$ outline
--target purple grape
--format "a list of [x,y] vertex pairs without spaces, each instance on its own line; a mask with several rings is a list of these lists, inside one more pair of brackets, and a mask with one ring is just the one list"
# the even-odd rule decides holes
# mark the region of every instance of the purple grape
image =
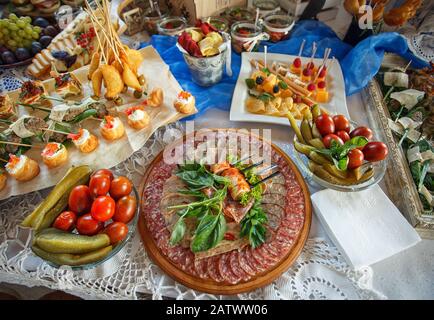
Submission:
[[38,26],[42,28],[47,28],[45,27],[49,26],[49,22],[45,19],[41,17],[37,17],[33,22],[34,27],[35,26]]
[[45,35],[43,36],[39,39],[39,41],[44,49],[45,48],[51,43],[51,42],[53,38],[50,36]]
[[12,64],[16,62],[16,59],[14,54],[10,51],[6,51],[1,54],[1,58],[5,63],[6,64]]
[[31,56],[29,51],[25,48],[18,48],[15,52],[15,54],[17,58],[19,61],[23,61],[29,59]]
[[41,43],[40,43],[36,41],[33,42],[32,41],[31,48],[31,53],[32,51],[33,55],[35,55],[41,51],[42,50],[42,46]]
[[58,31],[54,26],[51,25],[47,26],[44,30],[44,35],[49,36],[54,38],[58,33]]

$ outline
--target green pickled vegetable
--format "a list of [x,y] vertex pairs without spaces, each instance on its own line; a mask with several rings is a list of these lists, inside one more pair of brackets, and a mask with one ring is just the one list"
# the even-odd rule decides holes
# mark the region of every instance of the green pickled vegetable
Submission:
[[91,263],[94,263],[101,260],[108,255],[111,251],[113,247],[109,246],[87,253],[79,255],[74,254],[58,253],[51,253],[44,250],[34,245],[32,248],[33,252],[40,257],[55,264],[60,265],[78,266]]
[[106,247],[110,244],[110,239],[107,234],[103,233],[91,236],[80,235],[62,231],[54,228],[48,228],[37,234],[34,240],[34,244],[43,250],[52,253],[82,254],[97,250]]

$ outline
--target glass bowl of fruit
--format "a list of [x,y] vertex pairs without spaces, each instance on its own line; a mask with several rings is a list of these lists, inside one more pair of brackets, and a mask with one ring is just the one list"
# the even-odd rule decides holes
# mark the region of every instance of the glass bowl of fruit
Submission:
[[92,172],[89,166],[84,165],[71,168],[64,177],[34,211],[23,221],[22,226],[33,228],[34,232],[32,247],[33,252],[53,267],[68,266],[75,270],[82,270],[94,268],[115,256],[122,250],[135,231],[139,215],[138,192],[129,179],[122,176],[115,176],[109,169],[103,169]]
[[296,162],[301,169],[309,179],[323,187],[345,192],[352,192],[364,190],[380,182],[385,175],[387,162],[388,149],[385,143],[376,140],[371,129],[364,126],[359,126],[342,115],[331,115],[317,105],[312,108],[311,114],[306,114],[303,120],[299,123],[290,115],[288,115],[291,125],[295,132],[293,143]]
[[270,41],[275,42],[281,41],[287,39],[290,31],[293,27],[295,23],[295,21],[291,16],[283,14],[272,14],[264,17],[264,30],[268,33],[270,37]]
[[245,22],[241,21],[233,24],[231,28],[231,40],[232,46],[236,53],[256,51],[259,45],[261,40],[268,40],[268,34],[262,32],[262,28],[255,24],[250,22]]
[[41,17],[32,18],[28,16],[16,17],[18,16],[12,13],[6,18],[0,20],[0,69],[12,68],[25,65],[30,64],[34,56],[49,45],[53,39],[59,32],[57,27],[46,19]]
[[187,23],[186,19],[183,17],[168,17],[160,20],[157,24],[158,34],[163,35],[176,36],[180,34],[186,29],[188,24]]

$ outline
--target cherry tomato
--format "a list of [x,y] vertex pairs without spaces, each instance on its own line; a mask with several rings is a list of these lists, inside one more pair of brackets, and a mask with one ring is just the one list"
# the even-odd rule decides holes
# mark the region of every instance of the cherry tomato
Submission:
[[112,171],[108,169],[100,169],[96,171],[92,174],[92,177],[100,175],[107,175],[110,179],[110,181],[114,179],[114,177]]
[[354,169],[359,167],[363,164],[364,156],[363,152],[361,150],[357,149],[353,149],[348,152],[349,163],[348,161],[348,169]]
[[334,134],[328,134],[324,137],[323,138],[323,142],[326,148],[330,148],[331,144],[332,139],[333,140],[337,141],[340,145],[342,145],[344,144],[341,138],[338,136]]
[[337,115],[333,116],[333,121],[335,126],[335,130],[338,131],[344,131],[348,133],[350,132],[350,123],[348,119],[343,115]]
[[76,225],[76,229],[80,234],[85,235],[91,236],[96,234],[104,228],[104,223],[93,219],[90,213],[88,213],[78,218]]
[[95,198],[99,196],[105,195],[109,192],[110,188],[110,178],[108,175],[104,175],[100,174],[101,175],[96,175],[91,177],[89,184],[90,193],[93,198]]
[[131,181],[127,178],[123,176],[121,176],[116,178],[111,182],[110,191],[110,196],[116,200],[122,197],[131,193],[132,189],[132,185]]
[[383,160],[387,157],[388,153],[388,149],[386,145],[382,142],[368,142],[364,147],[363,149],[364,159],[371,162],[374,162]]
[[121,198],[117,201],[116,206],[116,210],[114,216],[112,217],[113,221],[123,222],[124,223],[128,223],[134,217],[137,206],[137,202],[135,197],[130,195]]
[[315,122],[317,128],[322,136],[326,136],[328,134],[334,133],[335,131],[335,125],[333,121],[332,117],[326,114],[321,114],[323,115],[318,116]]
[[92,198],[88,186],[84,185],[80,185],[73,188],[69,196],[68,204],[70,210],[78,214],[82,214],[89,211],[91,207],[92,203]]
[[342,131],[339,131],[335,134],[340,138],[341,138],[344,143],[349,140],[350,140],[350,137],[347,131],[340,130]]
[[64,231],[71,231],[75,226],[75,224],[77,220],[77,216],[74,212],[70,211],[64,211],[56,218],[53,224],[53,227]]
[[366,127],[362,126],[357,128],[352,131],[351,130],[350,137],[352,138],[358,136],[363,136],[370,140],[373,138],[373,134],[372,130]]
[[107,226],[104,231],[109,237],[111,242],[109,243],[114,244],[124,239],[126,236],[128,232],[128,227],[125,223],[119,222],[113,222]]
[[112,218],[115,212],[116,203],[115,202],[112,197],[106,196],[98,196],[94,201],[91,208],[91,216],[96,220],[102,222],[104,222]]

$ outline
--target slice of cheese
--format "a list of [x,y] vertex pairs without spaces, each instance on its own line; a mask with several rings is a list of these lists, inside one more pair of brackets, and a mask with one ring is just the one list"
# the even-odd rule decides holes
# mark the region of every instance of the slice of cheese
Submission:
[[409,84],[409,78],[407,74],[402,72],[385,72],[384,75],[384,84],[387,86],[391,86],[408,88]]
[[50,113],[49,118],[50,119],[57,122],[62,122],[64,117],[68,112],[70,108],[68,105],[64,104],[60,104],[53,107]]
[[408,117],[403,117],[397,120],[405,129],[409,128],[411,129],[415,129],[419,127],[422,123],[422,122],[415,121],[412,119]]
[[434,154],[431,150],[427,150],[427,151],[421,153],[421,157],[423,162],[430,160],[434,160]]
[[[405,133],[405,129],[403,125],[401,123],[397,122],[395,122],[389,118],[388,121],[388,122],[390,129],[396,133],[401,136]],[[420,132],[414,129],[410,128],[409,129],[407,136],[408,139],[415,143],[417,142],[421,134]]]
[[29,130],[25,127],[25,121],[27,118],[31,118],[31,116],[25,115],[23,116],[22,116],[13,123],[10,125],[10,129],[18,136],[21,138],[26,138],[31,137],[35,135],[34,132],[33,132]]
[[415,161],[421,161],[422,159],[422,155],[421,157],[419,146],[416,146],[407,150],[407,158],[409,163],[411,163]]
[[390,96],[391,98],[396,100],[403,106],[407,109],[409,110],[413,108],[424,96],[425,92],[413,89],[409,89],[398,92],[393,92]]
[[434,205],[434,200],[432,195],[428,189],[423,185],[422,186],[419,191],[419,193],[421,193],[426,199],[429,204]]

